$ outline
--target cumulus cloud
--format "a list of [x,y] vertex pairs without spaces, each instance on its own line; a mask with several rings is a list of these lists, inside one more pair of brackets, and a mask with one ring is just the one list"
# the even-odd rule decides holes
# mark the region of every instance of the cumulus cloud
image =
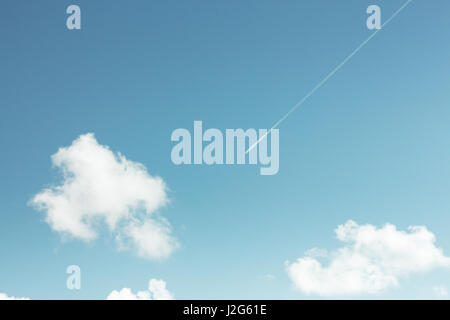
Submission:
[[15,297],[11,297],[4,293],[0,293],[0,300],[30,300],[29,298],[23,297],[19,298]]
[[109,147],[99,144],[92,133],[79,136],[69,147],[60,148],[51,158],[53,165],[60,170],[62,177],[62,184],[44,189],[31,200],[31,204],[38,209],[46,213],[46,221],[52,229],[60,233],[86,241],[90,241],[96,239],[102,225],[108,226],[109,230],[115,233],[121,248],[133,248],[140,256],[148,258],[164,258],[170,255],[177,246],[177,241],[172,237],[169,223],[164,219],[156,215],[156,211],[168,202],[165,182],[159,177],[155,177],[150,175],[144,165],[127,159],[124,155],[112,152]]
[[164,218],[157,221],[153,219],[150,219],[141,223],[131,223],[124,231],[125,236],[131,239],[133,246],[137,248],[137,254],[142,257],[147,257],[157,259],[163,258],[175,248],[178,246],[177,242],[171,235],[171,231],[169,223]]
[[130,288],[124,288],[119,291],[114,290],[108,295],[107,300],[173,300],[174,298],[173,294],[169,292],[166,288],[166,284],[163,280],[151,279],[149,282],[148,290],[140,291],[135,294],[132,292]]
[[417,226],[409,227],[407,231],[401,231],[391,224],[387,224],[380,228],[370,225],[360,225],[350,220],[343,225],[339,225],[335,232],[339,241],[345,242],[345,246],[326,255],[329,262],[326,267],[314,257],[308,256],[303,257],[292,263],[286,262],[287,271],[290,278],[298,289],[307,294],[315,294],[325,296],[369,293],[374,294],[392,286],[398,286],[399,278],[415,273],[426,272],[439,267],[450,267],[450,258],[445,256],[441,250],[435,246],[435,235],[423,226]]

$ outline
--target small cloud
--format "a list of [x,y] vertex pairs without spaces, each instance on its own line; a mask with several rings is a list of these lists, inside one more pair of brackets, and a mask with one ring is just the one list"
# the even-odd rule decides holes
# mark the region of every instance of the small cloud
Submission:
[[[178,243],[171,235],[171,229],[169,223],[164,219],[160,218],[159,220],[149,219],[143,222],[133,222],[128,225],[123,232],[122,242],[123,244],[124,239],[129,239],[130,246],[136,248],[137,254],[141,257],[155,259],[162,259],[166,257],[176,248],[178,248]],[[124,246],[127,247],[126,243]]]
[[434,286],[433,289],[434,294],[439,298],[443,298],[441,299],[447,298],[449,297],[448,290],[446,286]]
[[0,293],[0,300],[30,300],[30,298],[24,297],[19,298],[15,297],[9,296],[8,295],[4,293]]
[[273,275],[271,274],[270,274],[266,274],[262,277],[268,280],[273,280],[277,278]]
[[309,254],[292,263],[286,262],[287,273],[297,289],[307,294],[315,294],[325,296],[359,294],[367,293],[376,294],[389,287],[397,286],[400,278],[413,273],[426,272],[441,267],[450,268],[450,258],[445,256],[440,248],[435,247],[435,236],[424,226],[409,227],[407,231],[401,231],[391,224],[387,224],[379,229],[372,225],[360,225],[350,220],[343,225],[339,225],[335,232],[338,239],[343,242],[345,246],[329,254],[329,263],[326,267],[313,256],[317,256],[317,250],[313,249]]
[[313,258],[322,258],[327,257],[328,253],[328,251],[324,249],[314,248],[308,250],[304,253],[305,255],[305,256]]
[[124,155],[112,152],[109,147],[99,144],[93,134],[89,133],[81,136],[73,142],[71,146],[61,148],[51,158],[53,165],[61,171],[62,183],[53,187],[44,189],[33,197],[30,202],[35,208],[46,213],[45,219],[52,229],[62,234],[85,241],[91,241],[97,238],[99,232],[103,225],[107,226],[111,232],[115,233],[120,248],[133,250],[141,257],[153,259],[161,259],[169,256],[178,246],[176,239],[172,237],[170,224],[164,219],[154,213],[167,203],[166,185],[160,177],[151,176],[144,165],[127,159]]
[[114,290],[108,295],[107,300],[173,300],[174,298],[173,294],[169,292],[166,288],[166,283],[162,280],[151,279],[149,282],[148,290],[140,291],[135,294],[128,288],[124,288],[119,291]]

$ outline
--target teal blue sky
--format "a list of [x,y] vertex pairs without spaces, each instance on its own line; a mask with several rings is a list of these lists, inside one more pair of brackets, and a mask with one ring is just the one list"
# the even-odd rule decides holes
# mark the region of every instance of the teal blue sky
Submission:
[[[0,195],[0,292],[37,299],[104,299],[112,290],[130,286],[134,291],[145,289],[150,278],[164,279],[177,299],[295,299],[318,298],[295,290],[285,270],[285,260],[294,261],[310,248],[318,247],[332,250],[342,246],[332,230],[349,219],[382,227],[388,221],[403,230],[412,225],[423,225],[436,235],[436,245],[450,256],[450,43],[449,1],[413,1],[312,97],[280,126],[280,170],[276,176],[260,176],[257,166],[175,166],[170,159],[172,131],[177,128],[192,128],[194,120],[202,120],[205,128],[269,128],[374,31],[366,29],[366,8],[373,3],[381,7],[383,20],[393,14],[406,0],[385,0],[209,1],[122,1],[48,1],[1,0],[0,9]],[[164,261],[151,261],[117,250],[112,237],[105,232],[98,240],[87,244],[77,239],[65,241],[44,222],[44,215],[28,205],[30,199],[44,187],[59,181],[58,171],[51,166],[50,156],[82,135],[93,131],[99,142],[146,166],[151,174],[161,176],[170,188],[170,204],[159,212],[169,220],[181,247]],[[376,295],[360,295],[356,298],[434,298],[433,286],[450,286],[450,270],[440,269],[399,279],[401,283]],[[66,289],[66,266],[75,264],[82,268],[82,289],[73,291]],[[66,8],[75,3],[82,9],[82,30],[66,30]]]

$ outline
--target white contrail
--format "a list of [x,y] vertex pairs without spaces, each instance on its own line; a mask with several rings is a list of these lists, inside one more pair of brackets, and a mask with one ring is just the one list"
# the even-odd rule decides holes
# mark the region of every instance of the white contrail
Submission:
[[394,18],[413,1],[409,0],[404,4],[387,20],[383,23],[381,29],[378,29],[374,32],[364,41],[348,56],[333,70],[322,80],[304,97],[293,107],[279,120],[272,126],[270,130],[251,146],[249,148],[246,152],[246,154],[259,144],[265,137],[275,129],[292,113],[297,109],[322,86],[338,71],[355,55],[357,54],[359,50],[363,47],[381,30]]

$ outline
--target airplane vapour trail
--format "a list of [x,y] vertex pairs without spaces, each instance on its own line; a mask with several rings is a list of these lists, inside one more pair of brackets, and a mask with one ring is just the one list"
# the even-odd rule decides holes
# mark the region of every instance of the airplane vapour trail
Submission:
[[281,118],[262,136],[246,151],[246,154],[254,148],[270,133],[275,129],[292,113],[297,109],[321,87],[354,56],[380,31],[390,22],[402,11],[413,1],[409,0],[404,4],[387,20],[383,23],[381,29],[379,29],[374,32],[364,41],[349,55],[334,69],[322,80],[305,96]]

